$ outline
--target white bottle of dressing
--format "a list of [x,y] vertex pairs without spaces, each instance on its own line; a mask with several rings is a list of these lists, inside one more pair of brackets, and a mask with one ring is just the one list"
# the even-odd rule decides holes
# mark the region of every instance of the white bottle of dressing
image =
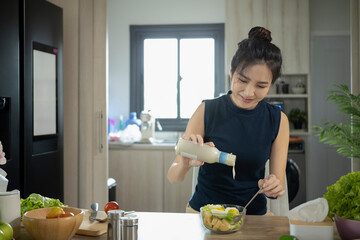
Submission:
[[175,150],[176,154],[185,157],[198,160],[209,163],[220,163],[225,164],[229,166],[235,166],[236,157],[235,155],[219,151],[216,147],[212,147],[205,144],[202,145],[194,143],[191,141],[180,138],[177,143],[175,147]]

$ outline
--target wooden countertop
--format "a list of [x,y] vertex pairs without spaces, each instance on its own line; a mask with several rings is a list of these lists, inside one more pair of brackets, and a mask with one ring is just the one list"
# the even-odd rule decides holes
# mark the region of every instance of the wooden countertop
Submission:
[[[287,217],[281,216],[259,216],[247,215],[243,226],[239,231],[228,234],[215,234],[205,228],[202,224],[199,214],[181,213],[140,212],[138,212],[139,219],[138,238],[140,240],[151,240],[155,239],[160,240],[164,239],[181,240],[205,240],[226,239],[230,240],[235,239],[260,240],[278,240],[283,235],[289,234],[289,221]],[[107,240],[107,234],[104,234],[98,237],[92,237],[76,235],[71,239],[75,240]],[[22,228],[21,235],[17,240],[32,240],[24,228],[23,230]],[[335,232],[334,240],[340,239]]]

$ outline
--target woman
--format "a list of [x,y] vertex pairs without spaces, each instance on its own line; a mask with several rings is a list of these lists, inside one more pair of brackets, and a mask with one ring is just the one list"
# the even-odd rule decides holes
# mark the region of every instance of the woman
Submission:
[[[261,27],[253,27],[249,33],[249,38],[240,42],[231,63],[231,90],[226,95],[210,100],[206,100],[201,103],[189,121],[183,138],[199,144],[206,144],[217,147],[221,151],[236,154],[236,176],[233,180],[232,167],[218,163],[212,164],[205,163],[178,155],[168,172],[168,178],[171,183],[183,181],[191,167],[200,166],[197,186],[188,206],[197,211],[206,204],[235,204],[244,206],[257,191],[262,186],[261,192],[248,207],[247,213],[261,215],[266,213],[266,196],[272,198],[281,197],[284,193],[284,181],[289,139],[289,124],[286,115],[276,106],[267,103],[264,99],[268,92],[270,87],[280,75],[282,60],[280,49],[271,43],[271,32]],[[270,158],[270,175],[264,179],[265,163]]]

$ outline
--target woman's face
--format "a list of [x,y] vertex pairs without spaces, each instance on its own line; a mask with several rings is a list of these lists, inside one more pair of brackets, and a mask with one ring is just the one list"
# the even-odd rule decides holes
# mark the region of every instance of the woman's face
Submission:
[[257,105],[267,94],[271,85],[272,79],[272,74],[269,68],[264,64],[256,64],[247,67],[241,74],[237,69],[232,76],[232,93],[230,96],[234,104],[238,107],[249,110],[254,109]]

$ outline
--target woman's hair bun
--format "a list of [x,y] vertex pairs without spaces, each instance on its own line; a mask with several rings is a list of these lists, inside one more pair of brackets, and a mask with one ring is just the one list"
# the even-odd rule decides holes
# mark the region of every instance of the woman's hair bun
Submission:
[[254,27],[249,31],[248,36],[249,39],[259,39],[270,42],[272,41],[271,34],[271,32],[263,27],[262,27],[256,26],[258,27]]

